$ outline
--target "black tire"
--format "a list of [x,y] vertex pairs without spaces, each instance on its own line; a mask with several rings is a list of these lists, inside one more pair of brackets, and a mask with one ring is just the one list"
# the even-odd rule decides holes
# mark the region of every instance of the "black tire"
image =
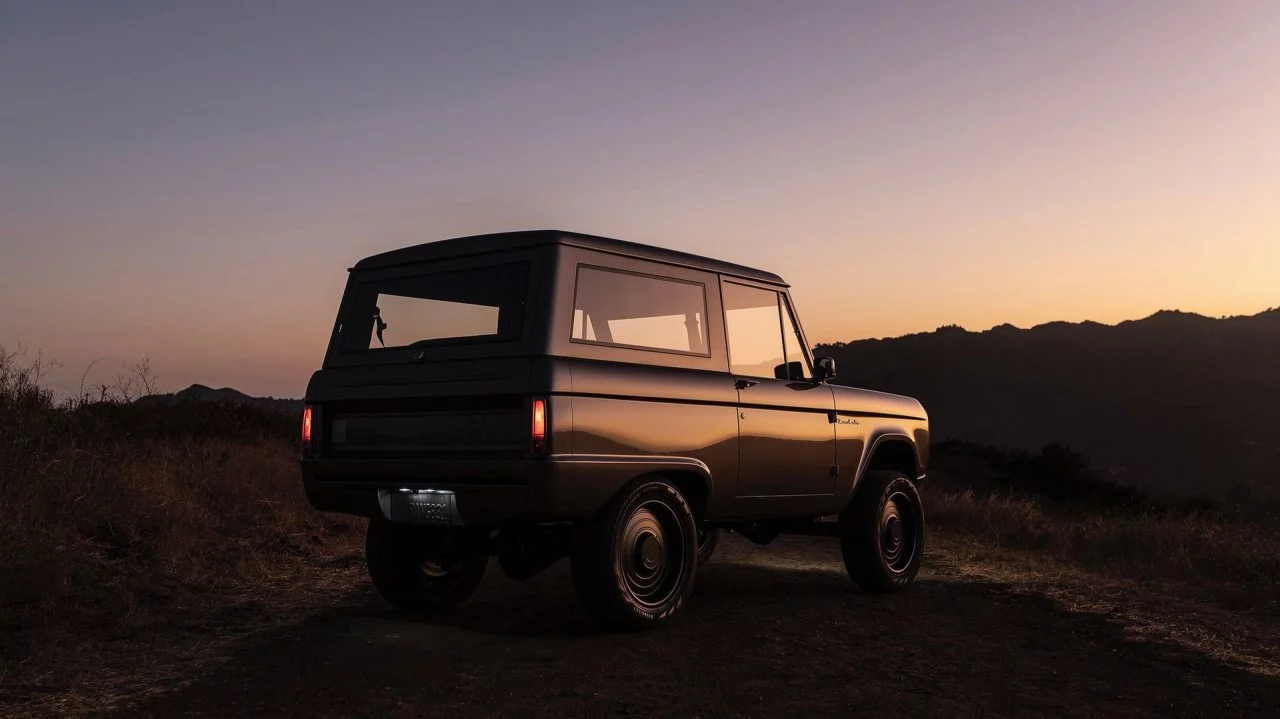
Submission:
[[698,562],[699,566],[706,564],[711,558],[718,544],[720,533],[719,528],[699,528],[698,533]]
[[698,540],[696,524],[689,505],[677,488],[670,481],[655,477],[636,480],[626,487],[593,518],[578,526],[570,560],[572,577],[579,599],[586,610],[605,625],[621,629],[640,630],[664,624],[676,615],[692,591],[697,565]]
[[466,551],[445,553],[441,546],[441,536],[438,531],[416,526],[392,523],[377,515],[369,521],[366,537],[366,562],[369,575],[376,589],[385,600],[401,609],[422,612],[448,610],[469,598],[482,579],[488,563],[488,555]]
[[840,517],[842,557],[849,576],[864,591],[881,593],[900,590],[912,583],[918,572],[924,552],[924,518],[922,502],[914,484],[903,474],[890,471],[872,471],[865,475],[848,508]]

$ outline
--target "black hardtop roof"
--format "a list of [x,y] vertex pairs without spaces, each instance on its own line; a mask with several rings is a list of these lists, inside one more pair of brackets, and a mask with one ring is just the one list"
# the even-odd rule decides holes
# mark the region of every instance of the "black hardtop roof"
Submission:
[[350,269],[359,270],[389,267],[451,257],[509,251],[554,244],[562,244],[688,267],[785,286],[790,286],[778,275],[753,268],[684,252],[618,239],[560,230],[525,230],[456,237],[402,248],[373,255],[360,260]]

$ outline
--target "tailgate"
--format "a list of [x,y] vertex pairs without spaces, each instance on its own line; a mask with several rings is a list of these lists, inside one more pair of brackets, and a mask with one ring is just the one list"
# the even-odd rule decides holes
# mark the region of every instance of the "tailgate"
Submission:
[[528,393],[530,360],[524,356],[452,362],[434,362],[326,369],[316,375],[311,401],[316,413],[316,439],[321,456],[451,456],[480,453],[519,456],[524,453],[530,434]]

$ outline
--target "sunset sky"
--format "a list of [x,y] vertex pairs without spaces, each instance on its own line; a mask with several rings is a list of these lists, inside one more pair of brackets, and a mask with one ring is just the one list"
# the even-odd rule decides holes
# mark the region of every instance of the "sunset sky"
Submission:
[[182,2],[0,2],[0,345],[38,350],[62,365],[49,379],[66,391],[99,356],[87,382],[106,381],[123,362],[149,357],[166,391],[197,382],[265,395],[299,397],[322,354],[348,267],[366,254],[457,235],[510,229],[559,228],[652,243],[761,267],[788,279],[813,342],[891,336],[956,324],[978,331],[1006,322],[1025,327],[1052,320],[1116,322],[1171,308],[1211,315],[1250,314],[1280,304],[1280,2],[1265,0],[826,2]]

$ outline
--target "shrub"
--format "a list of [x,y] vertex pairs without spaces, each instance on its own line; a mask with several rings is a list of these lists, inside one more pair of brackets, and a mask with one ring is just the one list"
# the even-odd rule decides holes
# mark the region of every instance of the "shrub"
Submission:
[[1107,507],[1150,508],[1160,506],[1141,489],[1102,478],[1092,468],[1082,455],[1063,444],[1048,444],[1036,452],[1002,449],[994,446],[949,439],[932,447],[931,471],[945,476],[944,482],[956,490],[971,489],[1035,495],[1054,502]]
[[218,603],[221,595],[271,582],[307,558],[356,549],[359,523],[314,512],[306,502],[295,461],[298,417],[246,406],[192,402],[170,404],[130,402],[118,392],[57,402],[43,385],[40,361],[21,366],[18,354],[0,349],[0,508],[5,520],[0,526],[0,628],[0,680],[17,681],[90,635],[128,631],[165,618],[173,607]]
[[922,490],[929,524],[941,532],[970,538],[976,545],[1025,551],[1060,563],[1123,579],[1178,581],[1235,604],[1253,607],[1274,606],[1280,598],[1280,555],[1274,548],[1280,545],[1280,526],[1216,514],[1175,513],[1157,509],[1142,511],[1055,504],[1031,495],[1001,494],[980,495],[970,490],[957,494],[926,485]]

